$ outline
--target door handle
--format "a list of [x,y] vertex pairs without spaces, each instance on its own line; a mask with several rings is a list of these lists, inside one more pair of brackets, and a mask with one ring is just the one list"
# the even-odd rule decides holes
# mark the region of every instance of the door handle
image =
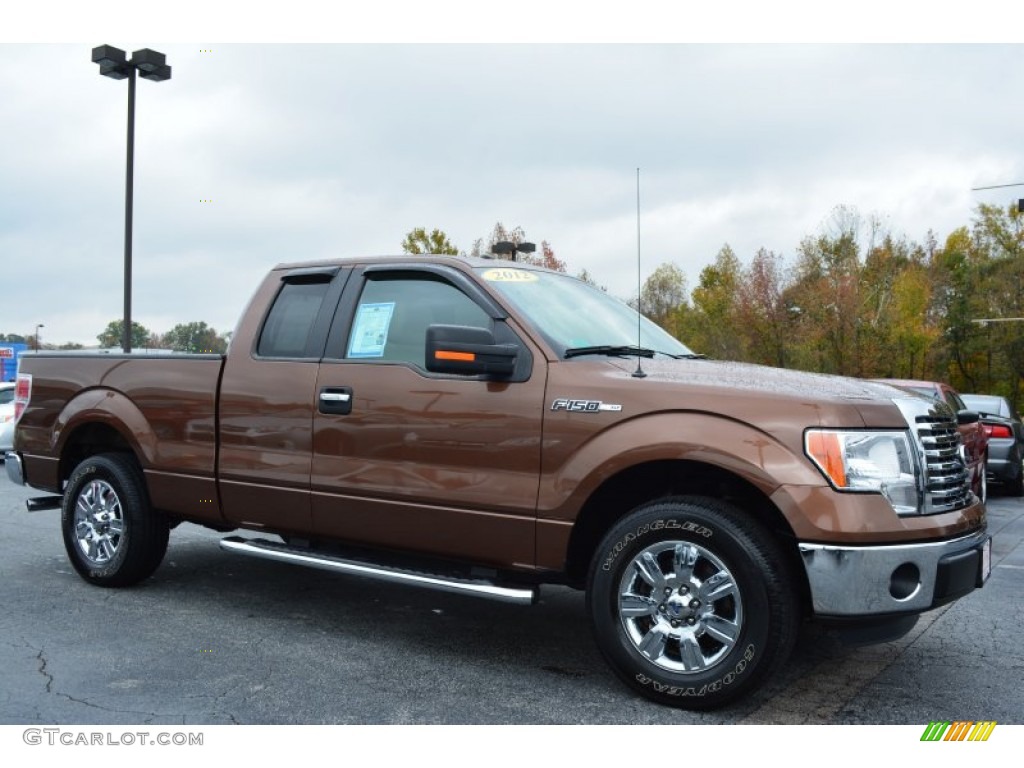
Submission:
[[336,392],[321,392],[320,397],[321,401],[330,402],[349,402],[351,398],[350,393]]
[[323,414],[342,415],[346,415],[351,412],[353,391],[351,387],[325,387],[320,390],[318,398],[318,411]]

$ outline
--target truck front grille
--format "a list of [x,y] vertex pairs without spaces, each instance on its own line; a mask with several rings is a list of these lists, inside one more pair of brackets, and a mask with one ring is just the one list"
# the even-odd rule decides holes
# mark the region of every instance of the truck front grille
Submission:
[[968,470],[962,457],[961,440],[956,420],[936,409],[925,415],[916,415],[916,432],[924,458],[925,501],[924,512],[930,514],[952,511],[966,507],[972,499]]

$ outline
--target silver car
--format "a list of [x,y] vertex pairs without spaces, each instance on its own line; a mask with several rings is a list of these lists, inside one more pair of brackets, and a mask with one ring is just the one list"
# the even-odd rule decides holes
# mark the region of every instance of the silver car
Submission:
[[991,395],[961,394],[962,399],[971,410],[978,412],[983,426],[989,437],[986,471],[989,481],[1001,486],[1010,496],[1024,496],[1024,427],[1020,417],[1005,398]]
[[11,382],[0,382],[0,461],[2,461],[4,452],[12,449],[14,432],[14,417],[15,413],[14,406],[15,384]]

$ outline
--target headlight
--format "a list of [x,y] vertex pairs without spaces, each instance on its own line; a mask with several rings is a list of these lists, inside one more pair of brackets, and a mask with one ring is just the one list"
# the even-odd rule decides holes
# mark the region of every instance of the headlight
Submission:
[[808,456],[836,489],[844,491],[881,493],[890,503],[897,514],[918,514],[920,510],[920,497],[917,478],[917,467],[908,432],[898,431],[852,431],[812,429],[805,432],[805,450]]

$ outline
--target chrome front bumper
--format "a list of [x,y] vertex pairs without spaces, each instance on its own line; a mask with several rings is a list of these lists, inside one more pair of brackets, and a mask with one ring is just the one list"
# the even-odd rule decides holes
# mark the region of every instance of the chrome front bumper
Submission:
[[919,613],[960,597],[983,584],[991,569],[991,539],[984,528],[965,537],[934,543],[855,547],[800,543],[799,548],[809,582],[814,613],[819,616],[847,617],[902,613]]
[[23,466],[20,455],[14,452],[7,452],[5,455],[5,463],[7,475],[11,482],[20,485],[25,485]]

